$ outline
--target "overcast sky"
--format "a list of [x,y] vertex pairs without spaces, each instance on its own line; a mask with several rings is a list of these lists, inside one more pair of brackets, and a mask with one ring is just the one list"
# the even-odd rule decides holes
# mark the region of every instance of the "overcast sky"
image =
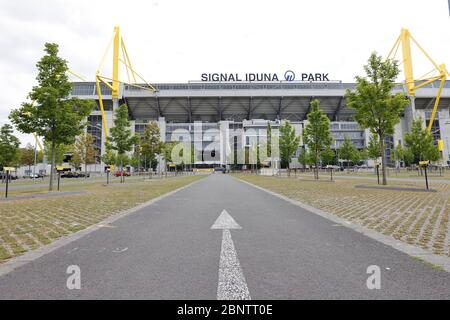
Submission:
[[[201,73],[210,72],[236,73],[259,72],[283,74],[289,68],[297,73],[308,72],[328,72],[330,80],[353,81],[355,75],[362,73],[362,67],[373,50],[385,56],[392,46],[402,27],[406,27],[437,62],[450,64],[450,24],[448,0],[372,0],[260,1],[229,0],[225,1],[205,0],[102,1],[86,0],[69,1],[45,0],[0,0],[0,76],[0,126],[8,121],[8,115],[11,109],[19,107],[35,82],[36,71],[35,64],[42,55],[44,42],[57,42],[60,46],[60,55],[69,61],[69,67],[90,80],[94,80],[95,71],[110,39],[115,25],[120,26],[134,68],[151,83],[170,82],[183,82],[200,79]],[[415,75],[421,75],[432,68],[421,58],[417,58],[414,67]],[[24,144],[33,140],[29,135],[18,134]],[[107,74],[111,63],[109,59],[103,73]]]

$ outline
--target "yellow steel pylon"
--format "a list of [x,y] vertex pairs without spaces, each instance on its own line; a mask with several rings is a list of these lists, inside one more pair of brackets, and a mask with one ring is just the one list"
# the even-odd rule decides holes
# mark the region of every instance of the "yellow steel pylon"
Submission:
[[[402,48],[402,53],[405,77],[405,83],[408,89],[408,95],[414,98],[416,89],[418,89],[432,82],[440,80],[439,88],[436,97],[427,130],[430,134],[434,121],[444,85],[448,75],[450,75],[445,66],[445,64],[438,65],[414,38],[411,34],[408,29],[402,28],[399,35],[387,57],[387,59],[395,59],[400,45]],[[413,61],[411,51],[411,43],[415,44],[417,47],[433,65],[433,69],[421,77],[414,79],[413,70]],[[435,76],[428,76],[434,72]]]
[[[113,101],[117,101],[119,98],[120,83],[123,83],[143,89],[152,91],[154,94],[157,90],[138,73],[133,69],[123,38],[121,35],[119,26],[115,26],[113,36],[106,49],[102,59],[96,72],[96,86],[100,109],[102,117],[102,125],[106,139],[108,136],[108,130],[104,111],[103,98],[101,91],[101,83],[111,90],[111,94]],[[112,77],[102,76],[101,71],[107,55],[112,45],[113,47],[113,60]],[[128,79],[128,83],[120,80],[120,63],[122,63],[125,67]],[[137,78],[144,82],[147,87],[135,83]]]
[[[435,118],[442,92],[443,87],[447,78],[450,74],[446,69],[445,64],[438,65],[431,57],[414,38],[407,28],[402,28],[399,36],[393,46],[386,59],[395,59],[400,45],[402,49],[402,60],[404,67],[405,83],[407,87],[409,96],[414,98],[415,94],[415,90],[435,81],[440,81],[439,87],[428,126],[427,127],[427,131],[431,133],[432,126]],[[413,69],[413,61],[411,51],[411,43],[415,44],[416,46],[425,56],[429,60],[433,66],[432,70],[424,75],[414,80]],[[437,140],[439,151],[442,151],[443,145],[442,140]],[[434,72],[435,76],[429,76]]]

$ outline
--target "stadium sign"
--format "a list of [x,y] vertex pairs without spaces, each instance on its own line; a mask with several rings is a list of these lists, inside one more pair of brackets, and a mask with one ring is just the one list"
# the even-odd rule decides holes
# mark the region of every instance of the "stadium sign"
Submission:
[[302,81],[314,82],[321,81],[330,81],[328,77],[328,73],[301,73],[297,78],[295,73],[291,70],[287,70],[280,78],[277,73],[247,73],[243,74],[237,73],[201,73],[201,81],[204,82],[268,82],[291,81],[295,81],[293,80]]

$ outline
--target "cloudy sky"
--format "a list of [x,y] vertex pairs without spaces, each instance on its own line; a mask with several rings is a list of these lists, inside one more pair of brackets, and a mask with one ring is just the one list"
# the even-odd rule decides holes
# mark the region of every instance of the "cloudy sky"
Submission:
[[[289,68],[297,72],[328,72],[330,79],[351,82],[356,74],[362,74],[362,66],[372,51],[387,55],[402,27],[406,27],[437,62],[450,64],[450,24],[448,0],[340,0],[292,1],[194,0],[110,1],[78,0],[0,0],[0,76],[0,126],[8,121],[8,115],[11,109],[19,107],[35,82],[36,71],[35,63],[42,55],[44,42],[57,42],[60,46],[61,56],[68,60],[70,68],[92,81],[115,25],[119,25],[134,67],[150,82],[183,82],[199,79],[202,72],[253,72],[282,73]],[[430,70],[430,66],[420,57],[415,60],[414,72],[418,76]],[[33,140],[29,135],[18,134],[24,144]],[[109,60],[103,74],[108,74]]]

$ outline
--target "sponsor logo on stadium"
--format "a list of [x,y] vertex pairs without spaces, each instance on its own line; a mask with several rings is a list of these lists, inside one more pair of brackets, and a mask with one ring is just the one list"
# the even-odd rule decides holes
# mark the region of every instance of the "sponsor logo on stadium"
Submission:
[[288,70],[283,73],[281,77],[276,73],[243,73],[245,74],[238,73],[201,73],[201,81],[204,82],[263,82],[296,81],[319,82],[325,82],[330,81],[328,73],[299,73],[297,77],[295,72],[291,70]]

